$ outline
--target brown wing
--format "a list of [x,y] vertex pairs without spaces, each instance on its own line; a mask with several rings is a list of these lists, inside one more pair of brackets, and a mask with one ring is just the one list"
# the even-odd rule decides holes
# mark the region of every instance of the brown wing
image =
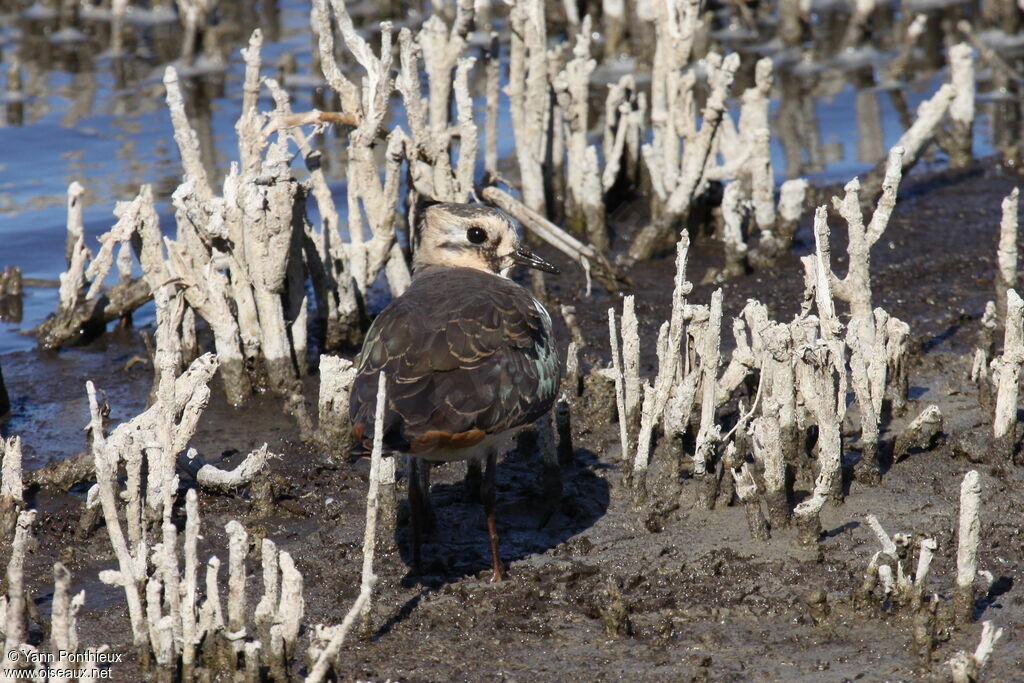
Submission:
[[378,372],[386,372],[387,402],[384,442],[394,450],[418,452],[440,445],[454,447],[475,445],[487,434],[497,433],[532,421],[550,409],[560,384],[560,372],[551,334],[550,319],[525,289],[506,279],[468,268],[433,268],[417,276],[408,290],[380,314],[369,330],[358,363],[358,373],[351,393],[350,414],[356,436],[366,442],[371,441]]

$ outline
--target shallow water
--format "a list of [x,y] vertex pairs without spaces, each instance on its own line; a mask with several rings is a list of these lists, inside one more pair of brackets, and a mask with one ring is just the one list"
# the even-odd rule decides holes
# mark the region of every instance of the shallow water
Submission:
[[[6,97],[8,69],[0,77],[0,267],[18,264],[26,277],[55,280],[64,268],[65,202],[67,184],[77,180],[85,186],[85,220],[87,244],[112,225],[114,202],[132,199],[141,183],[153,183],[166,227],[174,225],[168,198],[180,179],[180,167],[161,80],[180,33],[177,24],[159,23],[160,16],[135,15],[136,24],[154,24],[142,29],[133,56],[118,61],[105,54],[107,23],[82,19],[83,33],[57,32],[55,19],[46,24],[27,21],[24,13],[8,11],[0,16],[0,43],[5,63],[20,60],[24,97]],[[822,64],[792,64],[792,55],[771,44],[756,46],[736,44],[750,64],[759,55],[769,54],[789,75],[777,73],[773,104],[772,156],[778,180],[802,175],[818,182],[845,180],[870,169],[905,130],[889,93],[872,85],[860,89],[854,83],[875,82],[862,76],[865,69],[878,71],[892,55],[872,50]],[[236,156],[234,125],[240,109],[243,70],[238,43],[231,49],[225,69],[184,80],[191,114],[208,166],[222,176]],[[311,45],[306,2],[282,0],[248,19],[262,23],[265,36],[263,53],[264,74],[276,75],[281,58],[293,57],[298,67],[291,88],[297,111],[325,105],[307,75]],[[54,287],[27,287],[21,320],[0,321],[0,353],[33,347],[35,338],[27,334],[54,309],[58,293]],[[910,113],[943,82],[945,72],[935,72],[903,87]],[[340,144],[331,135],[324,138],[325,165],[337,194],[344,195]],[[993,151],[986,106],[979,107],[975,133],[975,154],[981,156]],[[751,39],[746,33],[725,31],[724,41]],[[786,124],[800,117],[801,129],[787,137]],[[604,66],[612,79],[631,65]],[[512,151],[511,135],[501,139],[502,157]],[[235,32],[240,39],[252,29],[243,22]],[[143,309],[135,320],[145,322],[149,313]],[[504,119],[499,130],[511,131],[510,121]],[[483,121],[483,101],[479,101],[478,121]]]

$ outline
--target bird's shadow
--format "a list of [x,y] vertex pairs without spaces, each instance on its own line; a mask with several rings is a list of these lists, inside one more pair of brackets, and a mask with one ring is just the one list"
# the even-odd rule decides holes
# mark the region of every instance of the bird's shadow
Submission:
[[990,608],[1003,608],[999,598],[1013,589],[1015,583],[1014,578],[1010,576],[1002,575],[995,579],[991,585],[986,595],[976,600],[973,613],[976,620],[980,620],[985,613]]
[[[501,556],[510,574],[514,575],[516,562],[530,555],[544,553],[589,528],[606,513],[609,503],[609,491],[607,481],[594,472],[602,467],[594,454],[584,449],[575,449],[572,463],[556,472],[546,471],[540,454],[535,451],[524,453],[515,448],[498,462],[496,470],[497,496],[495,517],[500,540]],[[436,514],[436,525],[422,542],[420,571],[416,572],[412,562],[411,529],[408,521],[407,500],[402,499],[395,539],[402,560],[411,570],[403,583],[436,588],[468,576],[488,574],[492,568],[484,507],[460,478],[453,483],[432,484],[430,497]],[[464,472],[466,466],[459,462],[441,466]]]

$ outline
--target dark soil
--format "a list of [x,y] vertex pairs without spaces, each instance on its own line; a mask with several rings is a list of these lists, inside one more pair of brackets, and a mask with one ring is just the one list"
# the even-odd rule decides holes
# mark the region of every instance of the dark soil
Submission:
[[[851,596],[878,544],[863,517],[874,513],[888,531],[934,536],[940,545],[928,585],[941,602],[952,598],[955,573],[957,503],[961,478],[972,467],[980,470],[984,497],[979,565],[998,580],[974,612],[1006,629],[988,672],[989,681],[1022,680],[1024,668],[1024,598],[1018,585],[1024,561],[1024,469],[982,450],[982,463],[956,457],[954,437],[983,444],[992,427],[967,377],[983,304],[992,297],[1000,200],[1020,179],[993,164],[906,180],[893,221],[873,252],[874,303],[910,323],[915,344],[907,415],[889,419],[882,437],[889,442],[923,407],[935,402],[944,413],[946,434],[931,451],[918,452],[887,470],[879,487],[853,483],[844,505],[823,510],[823,561],[808,560],[791,529],[776,529],[768,543],[751,540],[742,506],[719,506],[710,512],[693,507],[686,480],[678,509],[657,515],[636,507],[618,464],[618,431],[603,403],[591,395],[573,405],[574,465],[562,472],[562,496],[553,498],[538,453],[511,451],[498,466],[499,531],[510,578],[491,585],[483,512],[463,487],[464,465],[436,467],[432,497],[439,523],[424,549],[424,575],[410,572],[403,493],[396,526],[380,538],[372,619],[342,652],[345,679],[399,680],[507,679],[896,680],[947,676],[944,662],[958,649],[974,649],[981,626],[942,630],[932,658],[922,661],[911,650],[912,619],[906,609],[891,609],[881,600],[857,607]],[[230,409],[216,391],[193,445],[209,460],[229,467],[264,441],[280,456],[269,464],[275,503],[269,513],[252,504],[244,490],[233,496],[199,494],[204,536],[200,554],[227,557],[224,523],[237,518],[250,533],[249,606],[260,597],[258,540],[268,536],[293,555],[305,578],[306,624],[339,623],[358,592],[368,464],[299,443],[295,424],[273,396],[258,397],[242,409]],[[131,418],[144,407],[153,372],[148,364],[125,365],[146,353],[135,332],[121,330],[82,350],[6,354],[1,363],[15,410],[2,432],[23,437],[28,468],[84,450],[87,415],[84,381],[91,378],[107,395],[114,423]],[[28,587],[44,620],[48,618],[54,560],[69,562],[76,589],[88,593],[78,624],[83,647],[107,643],[115,652],[130,653],[130,628],[121,591],[98,583],[97,572],[116,563],[103,528],[83,539],[75,535],[85,494],[32,491],[38,542],[28,561]],[[705,237],[691,249],[689,276],[697,285],[690,300],[706,303],[714,286],[723,287],[726,307],[725,345],[730,346],[730,318],[752,297],[766,303],[777,320],[791,320],[803,293],[798,253],[785,257],[774,268],[715,285],[721,249]],[[563,261],[565,275],[547,280],[552,314],[560,304],[575,304],[584,334],[587,369],[608,363],[606,309],[621,307],[619,296],[600,291],[583,298],[579,270]],[[673,265],[669,258],[639,265],[630,274],[643,327],[645,360],[652,361],[656,328],[667,318]],[[844,274],[843,224],[833,221],[834,269]],[[142,675],[132,654],[112,672],[116,680],[137,680]],[[856,428],[847,425],[847,457],[856,460]],[[310,405],[315,406],[316,380],[307,383]],[[667,458],[664,443],[653,457]]]

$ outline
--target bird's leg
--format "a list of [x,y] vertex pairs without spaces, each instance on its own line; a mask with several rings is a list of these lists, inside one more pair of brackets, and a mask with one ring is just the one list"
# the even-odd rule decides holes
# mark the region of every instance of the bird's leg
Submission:
[[481,462],[474,457],[466,461],[467,469],[464,483],[469,502],[483,502],[480,498],[483,486],[481,467]]
[[418,576],[421,572],[422,514],[422,492],[420,486],[420,479],[419,470],[427,464],[420,462],[419,458],[409,456],[408,495],[410,517],[410,525],[412,545],[412,558],[413,570]]
[[502,581],[504,577],[504,566],[500,557],[499,544],[499,538],[496,528],[495,518],[496,486],[496,449],[488,449],[481,493],[485,511],[490,542],[492,561],[492,582]]
[[434,510],[430,496],[430,479],[432,464],[428,461],[417,459],[417,483],[419,492],[420,508],[420,526],[421,532],[425,535],[432,533],[436,526],[436,514]]

